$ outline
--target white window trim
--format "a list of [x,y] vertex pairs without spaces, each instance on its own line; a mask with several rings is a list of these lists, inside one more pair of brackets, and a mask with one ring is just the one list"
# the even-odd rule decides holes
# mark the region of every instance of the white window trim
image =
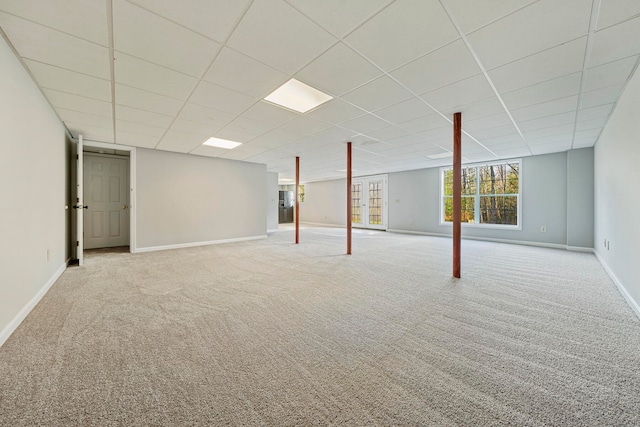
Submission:
[[[519,169],[518,192],[517,199],[517,211],[518,225],[492,224],[470,223],[461,223],[461,227],[468,228],[491,229],[514,230],[522,230],[522,221],[523,223],[522,213],[522,158],[508,159],[498,161],[484,162],[468,164],[462,164],[462,168],[470,168],[484,166],[498,165],[508,163],[519,163]],[[452,222],[448,222],[444,221],[444,171],[452,168],[452,165],[439,167],[439,226],[445,226],[452,227]],[[476,201],[479,202],[478,195],[476,192]]]

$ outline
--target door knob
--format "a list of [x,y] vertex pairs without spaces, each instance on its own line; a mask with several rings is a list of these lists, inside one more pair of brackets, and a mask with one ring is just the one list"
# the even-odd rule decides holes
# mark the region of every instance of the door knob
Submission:
[[121,209],[122,207],[122,211],[123,210],[127,208],[127,206],[126,205],[122,205]]

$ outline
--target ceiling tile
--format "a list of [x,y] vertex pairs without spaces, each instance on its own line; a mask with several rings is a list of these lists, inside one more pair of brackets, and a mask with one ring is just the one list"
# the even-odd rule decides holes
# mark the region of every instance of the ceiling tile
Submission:
[[626,82],[634,68],[636,63],[638,60],[638,56],[633,56],[621,60],[612,62],[586,70],[586,81],[584,89],[585,91],[589,91],[606,87],[623,84]]
[[577,109],[578,96],[576,95],[543,103],[517,109],[511,111],[512,116],[517,122],[522,121],[529,120],[574,111]]
[[622,91],[624,85],[616,85],[587,92],[583,93],[581,100],[580,108],[588,108],[597,106],[616,102]]
[[603,118],[581,121],[576,122],[576,131],[588,130],[593,129],[602,129],[608,121],[608,117],[601,117]]
[[296,74],[294,77],[312,86],[333,96],[339,96],[380,76],[382,72],[372,65],[359,55],[342,43],[338,43],[316,59]]
[[[565,149],[569,149],[566,147],[570,147],[573,136],[573,132],[567,132],[561,134],[538,137],[536,138],[532,137],[527,139],[527,143],[533,150],[535,147],[556,145]],[[563,150],[559,148],[559,152]]]
[[244,143],[277,127],[275,124],[268,124],[262,121],[242,116],[239,116],[227,125],[220,131],[215,134],[218,135],[226,134],[230,133],[242,135],[242,139],[236,139],[230,138],[230,139]]
[[110,76],[108,57],[108,49],[104,47],[32,22],[17,18],[0,12],[0,25],[10,39],[15,48],[23,58],[29,59],[100,78],[108,80]]
[[185,102],[179,100],[140,89],[120,84],[116,84],[115,91],[116,104],[167,115],[174,116],[180,111]]
[[25,63],[33,75],[36,81],[41,88],[52,89],[68,93],[110,102],[111,98],[110,85],[109,81],[71,71],[45,64],[28,60],[24,60]]
[[575,139],[573,140],[572,149],[576,149],[583,148],[593,147],[596,142],[598,138],[599,137],[587,137],[589,138],[585,138]]
[[200,135],[203,137],[201,142],[202,142],[218,132],[224,127],[224,124],[203,123],[198,121],[194,121],[186,119],[181,118],[177,118],[171,126],[171,130],[180,132],[184,132],[192,134]]
[[164,128],[137,123],[124,120],[116,120],[116,132],[128,132],[148,136],[152,136],[158,138],[162,137],[167,129]]
[[394,0],[355,0],[332,2],[328,8],[325,0],[287,0],[289,3],[335,36],[341,38],[364,22],[378,11]]
[[422,94],[478,74],[480,70],[463,41],[458,40],[416,60],[392,72],[391,75],[415,93]]
[[210,125],[214,127],[221,128],[234,119],[235,115],[206,107],[190,103],[186,103],[179,115],[180,118],[198,122],[204,124]]
[[367,111],[374,111],[394,104],[412,97],[411,93],[387,76],[383,76],[346,94],[342,98],[351,103]]
[[170,129],[160,141],[157,146],[157,149],[178,152],[182,152],[186,153],[200,147],[207,138],[203,138],[203,136],[186,132]]
[[[106,3],[101,1],[71,0],[3,0],[0,4],[0,10],[10,13],[52,28],[108,47]],[[79,15],[83,19],[78,19]]]
[[479,119],[468,120],[464,120],[464,114],[463,116],[462,129],[470,133],[473,133],[477,131],[489,129],[497,127],[512,125],[512,121],[505,112],[493,115],[484,117]]
[[468,39],[486,69],[491,69],[586,35],[588,31],[591,12],[591,2],[582,0],[540,0],[505,17],[469,35]]
[[233,114],[240,114],[246,110],[257,101],[257,99],[226,88],[203,81],[202,80],[188,101],[189,102]]
[[409,120],[428,115],[433,114],[434,110],[428,106],[421,100],[416,97],[414,97],[395,104],[375,111],[375,115],[376,115],[392,123],[401,123]]
[[515,109],[545,102],[578,94],[580,90],[581,78],[581,72],[575,73],[511,91],[501,94],[503,100],[509,109]]
[[525,132],[540,129],[563,125],[572,124],[575,122],[576,116],[576,111],[569,111],[569,112],[553,115],[551,115],[531,120],[521,121],[518,122],[518,126],[521,131]]
[[322,130],[311,135],[313,138],[321,142],[322,144],[340,142],[348,142],[349,138],[353,138],[354,132],[350,130],[338,126],[334,126],[329,128]]
[[608,117],[612,110],[614,103],[608,104],[590,108],[582,109],[578,110],[578,116],[577,121],[579,122],[584,121],[604,118]]
[[416,133],[426,131],[431,129],[438,128],[446,126],[450,126],[449,122],[440,115],[435,113],[429,115],[412,119],[402,123],[398,123],[397,126],[411,133]]
[[263,98],[288,80],[287,75],[273,68],[234,50],[224,47],[204,77],[204,80],[254,97]]
[[462,112],[463,127],[466,121],[479,119],[497,114],[504,113],[504,109],[497,97],[491,97],[465,105],[445,109],[441,112],[452,119],[455,112]]
[[245,129],[238,127],[232,127],[226,126],[226,127],[215,133],[214,137],[228,140],[243,143],[250,141],[256,137],[256,132],[252,129]]
[[483,26],[512,13],[538,0],[475,0],[471,2],[467,0],[446,0],[450,10],[465,33],[467,34]]
[[583,67],[586,37],[564,44],[489,71],[489,75],[497,89],[501,93],[525,87],[580,71]]
[[571,134],[574,129],[574,123],[564,125],[556,126],[524,132],[523,134],[527,141],[532,140],[538,140],[542,138],[554,136],[558,135],[562,135]]
[[345,122],[340,125],[342,127],[350,130],[356,132],[365,134],[369,132],[381,129],[385,127],[389,126],[389,123],[371,114],[367,114],[351,120]]
[[147,148],[155,148],[160,138],[156,137],[123,131],[116,130],[116,143],[119,144],[132,146],[136,147]]
[[477,74],[476,76],[468,78],[421,95],[420,97],[436,109],[441,110],[449,109],[469,104],[489,97],[494,96],[494,92],[483,74]]
[[187,8],[184,3],[173,0],[128,0],[172,21],[219,42],[224,42],[252,0],[190,0]]
[[117,1],[113,3],[114,37],[114,46],[116,51],[125,53],[194,77],[199,77],[207,68],[220,48],[219,44],[170,21],[130,3],[125,1]]
[[135,87],[158,94],[182,100],[186,100],[195,85],[197,80],[184,74],[153,64],[123,53],[116,53],[115,69],[116,83]]
[[343,122],[365,114],[365,111],[339,99],[335,98],[327,102],[307,113],[308,116],[334,124],[339,124]]
[[298,136],[299,138],[310,134],[315,133],[333,126],[331,124],[314,118],[307,115],[303,115],[289,122],[282,126],[288,131]]
[[571,149],[571,141],[566,139],[555,143],[538,145],[531,147],[531,149],[534,155],[538,155],[549,154],[564,151]]
[[636,0],[617,0],[613,1],[600,1],[600,8],[598,14],[597,29],[599,30],[621,22],[635,16],[640,15],[640,3]]
[[70,121],[63,121],[73,136],[77,139],[80,134],[87,140],[113,143],[114,141],[113,126],[103,127],[96,126],[92,124],[77,123]]
[[459,35],[440,4],[437,0],[397,0],[348,36],[346,42],[383,69],[389,71],[457,39]]
[[243,117],[255,120],[267,124],[271,125],[272,128],[279,126],[292,120],[298,117],[298,113],[285,109],[264,101],[259,101],[243,113]]
[[294,73],[335,43],[336,39],[305,16],[281,0],[261,0],[254,2],[230,38],[227,44],[231,47],[258,60],[290,75]]
[[592,67],[617,60],[640,53],[640,43],[629,42],[640,39],[640,16],[630,20],[596,32],[594,36],[593,44],[588,64],[588,67]]
[[173,118],[169,116],[147,111],[120,105],[116,105],[116,119],[129,121],[143,124],[151,126],[156,126],[166,128],[170,126]]
[[100,116],[78,111],[64,109],[62,108],[57,108],[56,111],[62,120],[66,122],[71,122],[81,124],[85,126],[93,126],[106,129],[112,128],[113,124],[112,119],[109,117]]
[[409,135],[409,133],[403,129],[397,126],[392,125],[378,130],[367,132],[366,135],[370,137],[381,141],[385,141]]
[[[485,140],[489,140],[510,137],[517,134],[517,139],[522,140],[522,138],[517,132],[517,130],[513,124],[510,123],[505,125],[501,126],[492,127],[480,130],[476,130],[470,133],[473,137],[479,140],[484,143]],[[463,126],[464,129],[464,123]]]
[[61,108],[69,110],[79,111],[111,118],[112,116],[112,108],[111,103],[76,95],[49,89],[42,89],[48,99],[55,108]]

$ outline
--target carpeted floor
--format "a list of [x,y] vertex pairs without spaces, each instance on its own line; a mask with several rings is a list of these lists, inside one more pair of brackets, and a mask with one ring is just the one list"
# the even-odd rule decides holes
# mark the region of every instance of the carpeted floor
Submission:
[[463,240],[462,280],[451,280],[450,239],[354,230],[353,256],[345,256],[345,229],[303,227],[300,245],[294,245],[292,230],[276,232],[264,240],[131,255],[123,252],[88,254],[85,267],[70,267],[0,350],[0,425],[242,426],[246,425],[445,426],[640,426],[640,324],[593,255],[549,249]]

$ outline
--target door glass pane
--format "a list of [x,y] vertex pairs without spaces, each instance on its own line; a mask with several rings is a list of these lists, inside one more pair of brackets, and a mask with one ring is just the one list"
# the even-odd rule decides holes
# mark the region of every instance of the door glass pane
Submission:
[[375,182],[369,182],[369,224],[376,225],[382,225],[382,181]]
[[362,223],[361,215],[362,197],[362,183],[353,183],[352,186],[352,222],[360,224]]

